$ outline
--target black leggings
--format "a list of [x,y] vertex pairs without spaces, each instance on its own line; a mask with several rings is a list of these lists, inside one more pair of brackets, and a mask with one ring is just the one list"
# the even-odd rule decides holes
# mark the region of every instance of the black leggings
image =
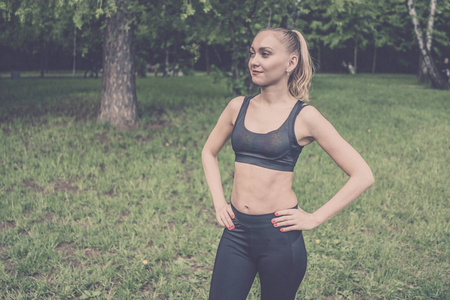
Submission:
[[245,300],[252,285],[257,272],[259,276],[261,285],[261,300],[293,300],[306,271],[307,257],[304,242],[301,231],[280,232],[280,227],[275,228],[271,222],[275,214],[250,215],[239,212],[232,206],[235,215],[234,224],[236,229],[230,230],[225,228],[218,249],[211,284],[209,300]]

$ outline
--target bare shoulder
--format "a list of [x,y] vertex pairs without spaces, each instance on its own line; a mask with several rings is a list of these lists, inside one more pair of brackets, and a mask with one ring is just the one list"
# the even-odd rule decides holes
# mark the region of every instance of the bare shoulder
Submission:
[[324,118],[320,112],[313,106],[308,104],[309,105],[305,105],[301,111],[298,117],[299,118],[305,122],[309,123],[314,121],[320,118]]
[[331,124],[314,106],[306,105],[302,110],[297,117],[296,124],[296,133],[298,129],[299,134],[298,137],[308,137],[308,140],[317,140],[321,138],[325,134],[335,131],[334,127]]
[[313,128],[319,126],[324,123],[328,123],[328,122],[325,118],[314,106],[310,105],[306,105],[301,111],[297,117],[297,121],[303,126],[307,128]]
[[245,97],[243,96],[240,96],[233,98],[228,104],[224,111],[224,113],[230,121],[231,124],[234,125],[236,119],[239,113],[241,107],[243,103]]
[[240,109],[243,103],[245,97],[243,96],[239,96],[237,97],[236,97],[231,100],[230,101],[227,106],[227,108],[233,111],[235,111],[239,112]]

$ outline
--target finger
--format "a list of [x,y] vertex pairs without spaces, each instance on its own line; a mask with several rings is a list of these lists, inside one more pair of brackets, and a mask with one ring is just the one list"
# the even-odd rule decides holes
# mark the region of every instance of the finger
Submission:
[[234,224],[228,214],[224,214],[223,216],[222,214],[222,219],[225,225],[225,227],[226,227],[231,230],[234,229]]
[[274,223],[274,227],[282,227],[294,225],[296,224],[294,220],[290,219],[286,219],[288,220],[281,221]]
[[292,220],[292,216],[280,216],[282,217],[277,217],[272,219],[271,222],[274,224],[280,224],[282,222],[289,221],[287,220]]
[[231,218],[232,219],[236,218],[235,217],[234,213],[230,205],[227,206],[227,211],[229,215]]
[[222,227],[226,227],[225,223],[223,222],[220,216],[216,216],[218,217],[216,218],[218,222]]
[[275,216],[278,216],[291,215],[295,213],[297,209],[289,209],[285,210],[281,210],[274,213]]
[[283,232],[287,232],[297,230],[299,230],[295,227],[297,226],[286,226],[288,227],[284,227],[280,228],[280,231]]

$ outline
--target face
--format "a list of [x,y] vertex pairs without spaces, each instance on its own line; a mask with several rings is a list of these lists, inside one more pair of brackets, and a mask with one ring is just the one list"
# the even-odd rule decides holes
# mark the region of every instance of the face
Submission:
[[282,44],[276,35],[279,33],[268,31],[263,31],[256,36],[250,48],[250,57],[248,65],[254,83],[260,86],[267,86],[282,83],[287,85],[288,76],[287,76],[286,71],[291,72],[295,67],[296,59],[291,60],[293,55],[289,54],[285,44]]

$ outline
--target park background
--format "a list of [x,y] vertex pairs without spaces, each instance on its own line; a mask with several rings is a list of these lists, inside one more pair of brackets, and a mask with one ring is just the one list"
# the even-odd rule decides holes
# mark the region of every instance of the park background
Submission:
[[[309,262],[307,274],[298,293],[298,299],[449,299],[449,192],[449,90],[436,89],[423,66],[423,52],[418,42],[431,43],[425,54],[430,56],[438,71],[443,57],[449,56],[450,1],[413,1],[423,33],[418,36],[406,1],[321,0],[317,1],[121,1],[0,1],[0,298],[10,299],[206,299],[215,252],[222,230],[217,224],[200,162],[201,149],[222,110],[234,94],[257,92],[249,83],[246,68],[248,47],[255,33],[268,25],[298,29],[306,35],[317,70],[312,89],[312,102],[369,163],[376,179],[375,185],[342,213],[315,230],[304,233]],[[118,71],[105,67],[105,53],[114,37],[105,35],[112,22],[118,22],[131,43],[117,51],[117,58],[131,57],[128,94],[137,112],[133,126],[121,126],[100,117],[106,88],[104,81]],[[312,212],[333,195],[346,180],[346,176],[316,144],[304,149],[295,171],[294,188],[303,209]],[[234,155],[228,144],[219,157],[225,192],[229,197],[232,185]],[[338,66],[344,60],[353,64],[357,71],[354,76]],[[259,299],[257,280],[248,299]],[[434,4],[432,31],[429,26]]]

